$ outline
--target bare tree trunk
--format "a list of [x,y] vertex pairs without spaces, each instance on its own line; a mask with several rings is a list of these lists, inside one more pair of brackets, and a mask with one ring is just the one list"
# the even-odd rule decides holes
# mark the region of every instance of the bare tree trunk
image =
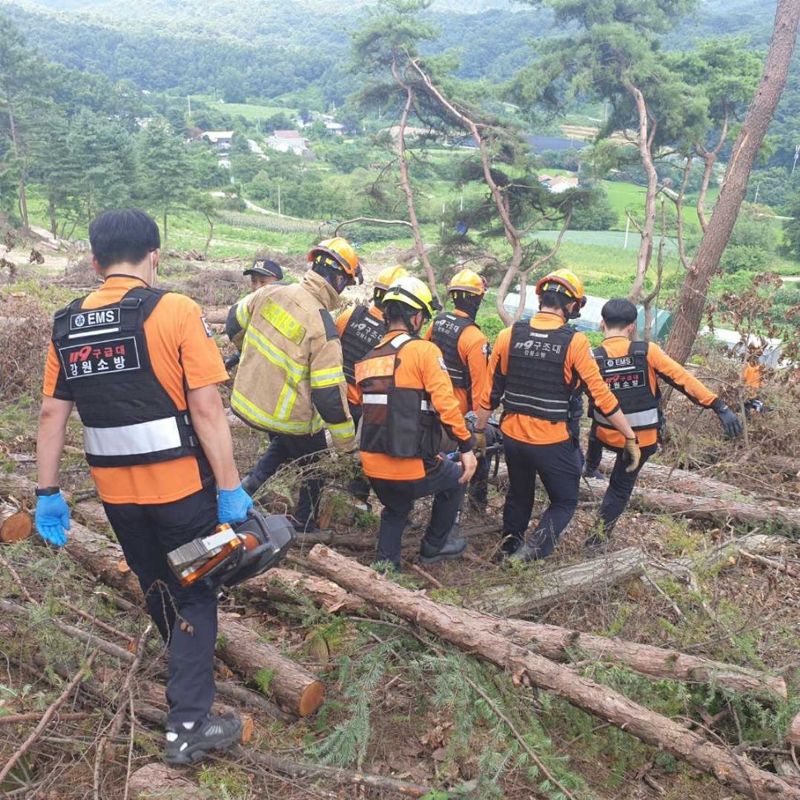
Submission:
[[642,303],[644,310],[644,339],[649,342],[652,337],[652,331],[655,318],[653,311],[653,303],[658,297],[662,288],[664,265],[664,253],[666,242],[666,216],[664,200],[662,198],[661,211],[661,231],[657,256],[657,267],[656,282],[652,291],[642,298]]
[[510,324],[515,316],[517,319],[525,308],[519,308],[516,315],[509,315],[504,306],[504,301],[510,287],[519,274],[523,259],[522,237],[520,232],[513,223],[506,199],[491,173],[491,158],[486,140],[481,133],[478,124],[464,113],[456,108],[433,84],[430,78],[413,58],[409,62],[419,74],[430,94],[447,112],[451,114],[466,131],[470,133],[478,148],[485,182],[493,198],[504,229],[505,237],[512,249],[512,258],[497,290],[496,305],[497,312],[505,324]]
[[631,302],[640,303],[644,295],[644,286],[653,251],[653,238],[656,216],[656,201],[658,176],[653,161],[651,149],[657,123],[650,126],[649,114],[644,96],[640,89],[634,85],[626,82],[624,87],[633,97],[636,104],[639,120],[639,153],[647,178],[644,221],[642,225],[640,243],[637,259],[636,275],[629,294]]
[[798,24],[800,20],[800,0],[779,0],[776,13],[773,35],[765,62],[760,84],[748,111],[732,151],[725,177],[713,214],[680,293],[672,331],[667,344],[667,353],[680,363],[684,363],[690,354],[702,320],[708,289],[729,239],[746,192],[749,176],[785,85],[796,41]]
[[435,275],[423,241],[416,212],[414,196],[410,179],[405,141],[405,133],[409,117],[414,101],[414,91],[403,79],[399,73],[396,63],[393,59],[392,68],[392,74],[396,82],[406,93],[406,99],[401,116],[398,128],[397,150],[401,187],[405,196],[407,208],[416,250],[424,269],[429,286],[433,295],[439,299]]
[[529,684],[551,692],[593,715],[680,759],[751,798],[779,797],[783,800],[800,800],[800,790],[791,786],[774,774],[759,769],[748,759],[710,742],[684,725],[635,703],[617,691],[578,675],[568,667],[555,663],[473,623],[467,612],[456,607],[437,603],[419,593],[404,588],[320,544],[309,553],[309,561],[317,571],[377,606],[391,611],[472,655],[490,662],[509,672],[516,685]]
[[21,150],[19,143],[16,122],[11,102],[9,100],[8,107],[9,127],[14,154],[19,163],[20,170],[18,204],[21,220],[23,227],[27,229],[29,225],[26,188],[26,172],[22,157]]
[[728,114],[726,111],[719,139],[717,145],[710,151],[704,148],[697,148],[698,155],[702,157],[704,161],[704,170],[696,207],[698,217],[703,233],[705,233],[708,223],[705,211],[705,201],[710,183],[714,166],[719,153],[727,138],[729,123]]

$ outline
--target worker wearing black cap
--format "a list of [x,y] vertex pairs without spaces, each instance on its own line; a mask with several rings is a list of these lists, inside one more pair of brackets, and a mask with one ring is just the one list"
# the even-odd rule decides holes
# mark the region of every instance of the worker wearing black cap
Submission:
[[[251,293],[270,285],[280,282],[283,278],[283,270],[278,263],[270,259],[257,256],[251,266],[243,271],[243,275],[250,276],[251,286]],[[239,303],[235,303],[230,309],[226,320],[225,331],[231,341],[237,347],[237,352],[225,359],[225,366],[229,370],[238,365],[240,358],[240,352],[244,335],[244,331],[237,318],[236,310]]]
[[254,291],[265,286],[280,282],[283,278],[283,273],[282,269],[278,263],[272,260],[264,258],[255,258],[253,265],[249,268],[244,270],[243,275],[250,276],[251,282],[251,290]]

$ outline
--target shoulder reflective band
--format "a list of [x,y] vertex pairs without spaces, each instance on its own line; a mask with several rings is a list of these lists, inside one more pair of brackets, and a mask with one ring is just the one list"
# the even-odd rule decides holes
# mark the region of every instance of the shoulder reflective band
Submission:
[[[362,404],[367,405],[388,405],[388,394],[364,394],[362,398]],[[429,402],[425,400],[420,400],[420,411],[430,411],[430,406]]]
[[287,311],[272,300],[268,299],[262,309],[261,312],[262,317],[287,339],[298,345],[302,342],[306,332],[306,328]]
[[413,338],[413,337],[408,334],[404,333],[399,335],[392,339],[390,343],[394,348],[398,349]]
[[[659,413],[657,408],[654,408],[641,411],[623,414],[632,428],[638,428],[659,427]],[[594,419],[600,424],[609,427],[613,427],[607,417],[603,415],[595,409],[594,414]]]
[[125,426],[102,428],[84,427],[84,448],[87,454],[99,456],[129,456],[162,451],[182,447],[181,437],[176,418],[170,417],[152,421]]
[[385,355],[358,362],[355,366],[355,373],[356,381],[359,383],[370,378],[382,377],[390,377],[394,374],[395,362],[395,354]]

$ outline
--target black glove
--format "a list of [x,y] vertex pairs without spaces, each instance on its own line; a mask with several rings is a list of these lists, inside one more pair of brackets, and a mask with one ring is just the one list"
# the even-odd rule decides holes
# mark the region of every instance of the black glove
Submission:
[[742,432],[743,428],[739,418],[721,399],[717,398],[711,406],[718,416],[726,436],[730,438],[738,437]]
[[231,369],[239,364],[241,354],[237,352],[224,360],[224,365],[227,370],[231,370]]

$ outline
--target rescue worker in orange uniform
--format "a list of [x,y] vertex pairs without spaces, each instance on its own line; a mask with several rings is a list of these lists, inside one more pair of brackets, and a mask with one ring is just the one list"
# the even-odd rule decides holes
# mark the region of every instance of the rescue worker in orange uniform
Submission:
[[[452,277],[447,290],[456,310],[437,314],[425,336],[440,348],[462,412],[465,417],[477,409],[488,382],[488,361],[490,346],[487,338],[475,321],[487,288],[485,279],[473,270],[463,269]],[[469,502],[475,510],[485,511],[487,503],[489,460],[485,455],[477,454],[478,466],[469,487]]]
[[229,429],[217,385],[228,380],[220,354],[195,302],[182,295],[153,288],[159,263],[160,239],[157,224],[143,211],[128,209],[103,213],[88,226],[94,266],[104,284],[57,313],[46,363],[37,446],[38,479],[36,525],[41,537],[58,547],[66,544],[70,512],[59,489],[58,474],[68,420],[75,405],[83,426],[85,456],[110,523],[145,596],[148,610],[169,649],[168,700],[166,760],[177,765],[197,761],[207,750],[225,748],[239,740],[242,725],[238,717],[209,715],[215,693],[213,666],[217,629],[217,591],[201,581],[183,588],[167,564],[167,552],[213,532],[217,524],[244,521],[253,502],[240,486]]
[[[439,349],[418,335],[422,327],[434,315],[433,299],[429,288],[416,277],[403,277],[390,286],[383,299],[387,333],[378,345],[356,364],[355,376],[362,407],[360,455],[363,468],[383,506],[377,551],[377,562],[387,562],[400,570],[402,535],[415,500],[430,495],[434,496],[431,517],[420,547],[420,559],[424,564],[460,557],[466,547],[466,540],[457,535],[457,519],[465,488],[475,471],[474,438],[467,428]],[[440,451],[443,427],[458,444],[461,464],[445,457]]]
[[347,309],[336,318],[336,326],[341,341],[343,356],[343,368],[347,386],[347,397],[354,424],[357,428],[361,415],[360,401],[355,379],[355,363],[360,360],[382,340],[387,330],[383,315],[383,298],[392,283],[408,274],[406,269],[398,265],[384,269],[376,277],[373,290],[373,301],[370,306],[360,305]]
[[[518,322],[498,335],[489,364],[491,381],[481,400],[475,435],[480,437],[492,410],[503,404],[501,427],[510,484],[503,512],[504,550],[512,559],[524,562],[544,558],[551,553],[577,507],[580,470],[578,444],[568,428],[570,400],[579,382],[583,384],[596,405],[622,437],[630,471],[637,469],[640,455],[635,434],[601,375],[585,335],[569,327],[567,321],[578,317],[586,301],[583,283],[569,270],[561,269],[544,276],[536,285],[540,311],[528,322]],[[551,501],[531,536],[524,540],[532,512],[537,473]]]
[[[376,277],[373,290],[373,301],[370,307],[362,304],[347,309],[336,318],[336,326],[341,342],[343,357],[343,369],[347,385],[347,400],[356,430],[362,415],[359,396],[355,381],[355,364],[379,343],[387,331],[382,309],[384,296],[392,282],[408,274],[406,269],[398,265],[383,269]],[[369,502],[370,484],[359,469],[359,474],[355,475],[348,485],[348,489],[359,503],[356,507],[368,511],[372,509]]]
[[760,390],[763,386],[765,370],[763,365],[759,361],[759,356],[755,353],[750,353],[742,371],[742,380],[746,390],[746,399],[744,403],[745,414],[749,419],[749,414],[754,411],[759,413],[767,410],[763,401],[758,396]]
[[628,421],[636,432],[640,445],[641,457],[637,470],[626,470],[624,463],[624,439],[596,403],[590,403],[589,413],[592,419],[586,468],[586,472],[594,472],[600,464],[603,448],[607,448],[618,455],[600,509],[598,522],[586,543],[590,549],[600,547],[608,538],[630,499],[639,472],[649,458],[656,452],[661,418],[659,378],[665,381],[698,405],[715,411],[727,436],[736,438],[742,431],[741,421],[722,400],[682,366],[671,358],[655,343],[636,340],[637,307],[627,299],[613,298],[606,302],[601,311],[602,318],[601,327],[605,337],[602,346],[595,348],[593,353],[604,380],[617,399]]

